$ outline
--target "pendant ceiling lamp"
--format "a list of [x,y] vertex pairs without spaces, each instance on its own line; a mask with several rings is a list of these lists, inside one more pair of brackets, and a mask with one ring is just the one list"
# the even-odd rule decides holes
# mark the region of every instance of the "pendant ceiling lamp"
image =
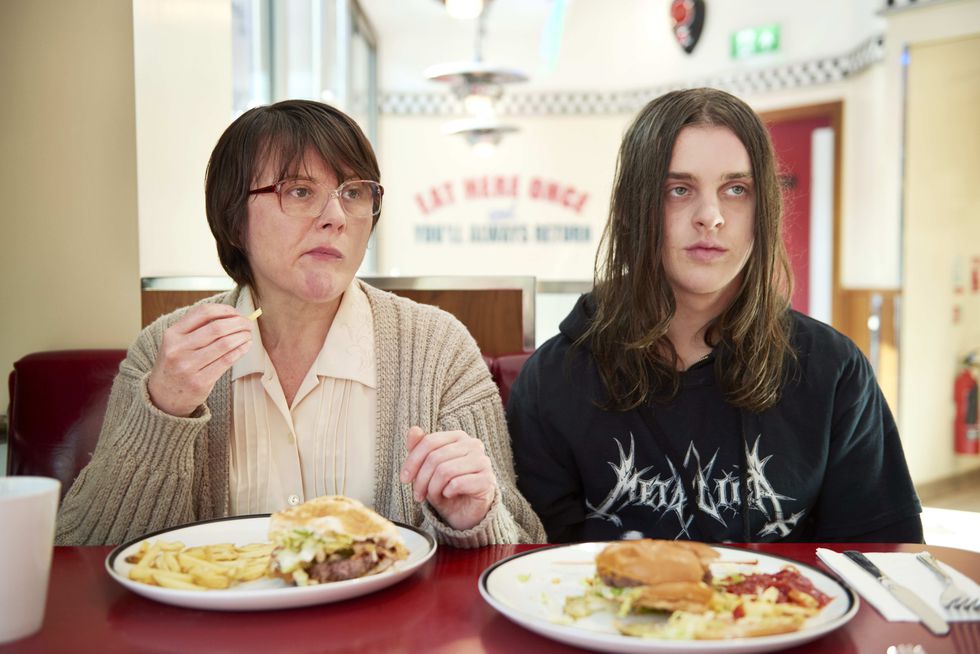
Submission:
[[489,0],[450,0],[440,0],[445,4],[447,12],[450,16],[456,19],[471,19],[480,16]]
[[502,124],[494,118],[482,118],[476,117],[457,120],[446,123],[443,129],[446,134],[463,136],[473,148],[474,153],[480,156],[490,156],[505,134],[519,131],[516,126]]
[[424,74],[430,80],[449,84],[454,93],[463,103],[467,113],[476,116],[482,116],[493,112],[495,102],[503,95],[504,85],[526,81],[527,77],[521,70],[514,68],[504,68],[477,61],[440,64],[429,67]]
[[491,65],[482,61],[482,42],[485,33],[486,7],[487,2],[472,0],[444,0],[448,11],[452,12],[453,2],[479,4],[478,20],[474,61],[469,62],[440,64],[432,66],[425,71],[425,77],[432,81],[448,84],[457,98],[461,100],[468,118],[450,123],[445,126],[446,133],[461,135],[482,154],[489,154],[505,134],[518,131],[517,127],[500,123],[496,117],[495,104],[503,94],[505,85],[527,81],[528,77],[522,70]]

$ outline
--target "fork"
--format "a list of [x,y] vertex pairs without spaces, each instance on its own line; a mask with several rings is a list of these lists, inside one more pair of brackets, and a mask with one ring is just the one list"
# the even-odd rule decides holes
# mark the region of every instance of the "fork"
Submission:
[[940,566],[938,562],[930,552],[920,552],[915,557],[944,581],[945,586],[940,598],[940,604],[947,609],[960,610],[980,610],[980,598],[971,597],[954,584],[953,580]]

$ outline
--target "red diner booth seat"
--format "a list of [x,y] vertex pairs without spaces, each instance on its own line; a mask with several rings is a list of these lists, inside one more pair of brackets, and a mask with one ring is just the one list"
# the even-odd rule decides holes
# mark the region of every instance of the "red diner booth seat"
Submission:
[[[27,355],[16,362],[9,376],[8,443],[7,475],[39,475],[60,479],[63,497],[81,470],[90,460],[98,439],[112,382],[126,353],[125,349],[41,351]],[[482,355],[505,405],[512,385],[530,353],[495,356]]]
[[509,397],[511,388],[519,374],[524,364],[531,355],[531,351],[522,353],[508,354],[495,357],[491,365],[491,375],[498,387],[503,403],[505,406]]
[[126,353],[125,349],[88,349],[40,352],[29,354],[17,361],[9,377],[8,442],[7,475],[39,475],[60,479],[62,497],[92,456],[102,425],[111,384]]

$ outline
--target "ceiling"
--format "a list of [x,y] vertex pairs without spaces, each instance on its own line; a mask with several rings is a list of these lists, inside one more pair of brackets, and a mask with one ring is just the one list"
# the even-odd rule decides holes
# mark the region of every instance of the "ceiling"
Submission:
[[[744,65],[730,60],[730,36],[738,29],[776,23],[782,26],[783,47],[777,57],[749,62],[745,66],[763,66],[846,53],[885,27],[876,14],[884,0],[822,0],[818,3],[777,0],[708,0],[706,25],[698,49],[690,57],[681,51],[672,35],[668,0],[539,0],[492,0],[488,6],[482,48],[483,60],[491,65],[522,68],[531,78],[522,88],[540,90],[591,89],[628,89],[700,77]],[[436,64],[474,60],[478,20],[453,20],[440,0],[358,0],[373,26],[378,40],[380,84],[383,90],[436,91],[441,87],[425,78],[424,69]],[[542,53],[542,41],[545,34],[561,37],[550,57]],[[551,12],[564,6],[564,20],[560,30],[556,30]]]
[[[476,30],[476,19],[459,20],[449,17],[441,0],[357,0],[368,15],[381,41],[386,37],[394,37],[407,32],[444,42],[453,40],[453,34],[468,33],[471,43]],[[504,37],[541,32],[555,0],[491,0],[486,11],[487,32]]]
[[[428,86],[434,91],[438,86],[425,80],[423,73],[428,66],[450,62],[474,61],[475,57],[478,23],[477,19],[461,20],[450,18],[441,0],[358,0],[375,30],[378,41],[382,88],[418,87],[422,90]],[[486,11],[484,35],[481,48],[483,61],[497,65],[527,67],[537,66],[541,60],[538,54],[541,36],[556,0],[492,0]]]

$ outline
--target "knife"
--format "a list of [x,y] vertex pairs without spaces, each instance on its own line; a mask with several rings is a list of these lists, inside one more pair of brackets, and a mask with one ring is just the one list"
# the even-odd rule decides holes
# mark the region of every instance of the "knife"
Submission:
[[949,633],[949,624],[919,597],[909,589],[897,583],[885,574],[861,552],[849,550],[842,553],[873,576],[900,602],[918,616],[922,622],[931,632],[937,635],[945,635]]

